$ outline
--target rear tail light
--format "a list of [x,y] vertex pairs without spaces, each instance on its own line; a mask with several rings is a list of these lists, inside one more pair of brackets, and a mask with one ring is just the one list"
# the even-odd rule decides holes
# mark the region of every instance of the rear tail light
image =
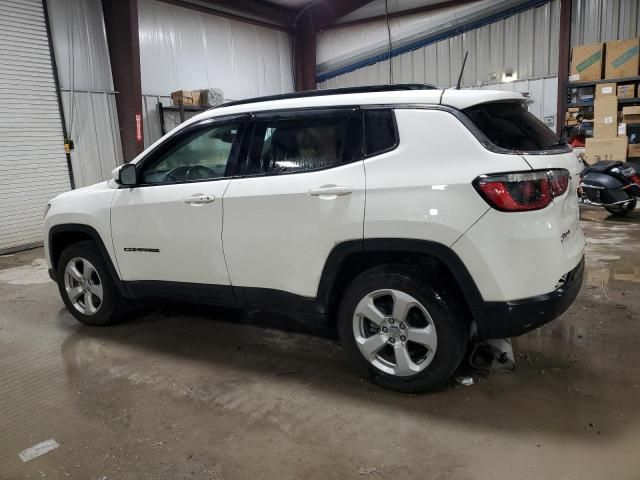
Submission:
[[639,185],[640,185],[640,175],[639,175],[636,173],[635,173],[631,175],[630,178],[633,182]]
[[516,211],[528,211],[542,209],[549,205],[553,198],[563,195],[567,190],[569,183],[569,172],[563,169],[553,170],[522,172],[487,175],[482,175],[474,180],[473,185],[483,198],[493,207],[501,211],[511,212]]

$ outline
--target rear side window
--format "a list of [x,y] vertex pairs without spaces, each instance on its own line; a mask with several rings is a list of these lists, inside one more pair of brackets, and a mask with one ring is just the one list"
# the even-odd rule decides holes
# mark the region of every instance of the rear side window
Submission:
[[393,113],[391,109],[383,109],[379,110],[364,110],[365,136],[365,153],[369,156],[378,154],[393,149],[398,143],[397,133]]
[[481,131],[496,145],[505,149],[521,151],[537,151],[559,149],[566,149],[566,144],[542,122],[527,110],[525,105],[519,102],[489,103],[477,105],[464,110],[464,112]]
[[257,118],[253,123],[246,161],[242,169],[244,175],[274,174],[289,173],[327,168],[362,158],[362,122],[359,114],[352,110],[348,111],[288,113],[278,114],[270,118]]

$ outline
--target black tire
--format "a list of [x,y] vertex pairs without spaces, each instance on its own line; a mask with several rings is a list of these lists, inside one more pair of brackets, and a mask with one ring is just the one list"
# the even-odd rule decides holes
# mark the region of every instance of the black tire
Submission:
[[[100,252],[92,241],[82,241],[69,246],[61,253],[57,268],[56,276],[60,294],[67,309],[77,320],[84,324],[94,326],[104,326],[114,324],[124,320],[129,310],[129,305],[125,298],[121,296],[110,273],[106,263]],[[97,307],[97,311],[92,314],[84,314],[75,307],[67,293],[65,281],[65,270],[70,261],[77,258],[85,259],[94,267],[98,277],[97,283],[102,286],[102,299]]]
[[[455,305],[455,298],[444,289],[429,284],[419,269],[401,265],[385,265],[368,270],[352,280],[341,301],[338,314],[338,331],[342,345],[350,362],[362,376],[385,388],[406,393],[414,393],[427,391],[443,385],[452,375],[464,357],[469,342],[469,324],[462,313]],[[354,330],[354,319],[355,311],[360,301],[373,291],[386,289],[397,290],[408,294],[418,301],[427,311],[435,327],[437,335],[437,346],[431,362],[420,372],[406,376],[399,376],[387,373],[370,363],[358,347]]]
[[630,202],[623,206],[609,207],[604,207],[608,212],[614,216],[619,217],[625,217],[636,208],[637,201],[635,198]]

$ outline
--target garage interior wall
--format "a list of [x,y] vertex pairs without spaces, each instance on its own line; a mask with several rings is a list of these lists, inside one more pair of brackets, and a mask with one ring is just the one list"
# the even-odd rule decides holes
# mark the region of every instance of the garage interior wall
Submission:
[[110,178],[110,171],[123,162],[115,97],[101,2],[97,0],[47,0],[53,42],[64,109],[67,133],[75,146],[71,153],[73,173],[76,187],[90,185]]
[[[557,107],[557,78],[560,2],[553,0],[535,8],[529,9],[480,27],[392,57],[393,83],[432,83],[442,87],[455,86],[461,67],[465,51],[470,51],[461,84],[466,87],[493,88],[529,92],[534,101],[530,108],[535,115],[548,122],[552,121],[547,117],[554,117]],[[389,83],[390,77],[388,59],[331,78],[319,83],[318,88],[324,88]],[[336,42],[339,37],[350,38],[343,30],[363,27],[355,26],[329,30],[318,37],[319,46],[326,42]],[[448,10],[437,15],[428,28],[435,31],[438,27],[437,20],[449,26],[452,13]],[[502,83],[504,75],[509,73],[518,80]]]
[[[282,31],[259,26],[169,4],[154,0],[139,0],[139,26],[145,145],[152,143],[160,137],[160,130],[157,103],[170,104],[170,92],[182,89],[191,90],[217,87],[223,91],[225,99],[239,99],[257,96],[292,92],[294,88],[292,69],[292,47],[290,35]],[[166,122],[167,130],[176,124],[167,117]]]
[[64,138],[42,0],[2,0],[0,4],[0,152],[0,168],[2,172],[2,181],[0,185],[0,253],[6,253],[42,243],[42,221],[47,200],[71,188],[66,155],[63,148]]
[[604,42],[611,40],[631,38],[640,36],[640,2],[636,0],[572,0],[571,42],[572,46],[591,43]]

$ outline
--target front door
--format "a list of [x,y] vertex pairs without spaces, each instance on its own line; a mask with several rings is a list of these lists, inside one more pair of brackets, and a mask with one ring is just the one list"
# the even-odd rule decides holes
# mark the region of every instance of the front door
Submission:
[[172,282],[226,286],[230,285],[222,247],[223,195],[230,182],[229,176],[244,119],[236,118],[224,120],[207,120],[186,128],[163,144],[140,162],[137,174],[139,186],[119,189],[112,204],[111,219],[113,239],[118,266],[123,280],[131,282]]

